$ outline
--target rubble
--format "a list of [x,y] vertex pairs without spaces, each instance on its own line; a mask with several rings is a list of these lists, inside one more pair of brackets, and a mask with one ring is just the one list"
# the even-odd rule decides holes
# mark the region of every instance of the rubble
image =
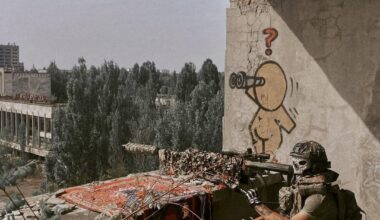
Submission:
[[4,219],[5,220],[10,219],[14,219],[18,220],[19,219],[23,219],[22,214],[28,219],[35,219],[34,215],[32,212],[32,211],[33,210],[35,214],[39,215],[39,200],[44,199],[46,199],[50,196],[46,194],[47,195],[42,195],[28,198],[26,199],[31,206],[32,207],[32,210],[27,206],[26,204],[19,207],[18,210],[15,210],[11,212],[7,211],[7,213],[0,214],[0,219]]
[[[18,210],[6,214],[2,216],[0,214],[0,219],[5,220],[12,219],[19,220],[23,219],[22,215],[27,219],[36,219],[35,215],[41,219],[47,219],[51,217],[56,216],[66,215],[70,216],[72,212],[76,214],[81,212],[87,215],[89,211],[84,209],[79,208],[75,205],[68,203],[64,200],[57,198],[55,194],[44,194],[38,196],[26,198],[32,209],[31,209],[26,205],[21,206]],[[78,219],[76,218],[71,218],[69,217],[65,219]]]
[[76,208],[76,206],[71,204],[59,204],[55,206],[52,210],[52,211],[58,215],[63,215],[72,211]]
[[49,204],[53,204],[55,205],[64,204],[65,202],[65,201],[61,199],[53,197],[49,198],[46,202]]

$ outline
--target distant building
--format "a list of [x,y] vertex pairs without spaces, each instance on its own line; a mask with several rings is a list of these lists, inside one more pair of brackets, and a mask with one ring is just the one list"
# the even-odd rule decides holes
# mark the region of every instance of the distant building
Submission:
[[176,96],[174,95],[161,94],[157,94],[155,101],[156,108],[157,107],[171,107],[175,106],[176,102]]
[[59,105],[49,104],[29,103],[17,101],[15,100],[5,99],[0,101],[0,145],[3,146],[12,148],[30,153],[36,155],[44,157],[47,155],[52,143],[54,113],[55,109],[59,107]]
[[11,69],[17,71],[24,71],[24,64],[19,62],[19,46],[14,44],[9,44],[7,45],[0,45],[0,67],[7,69]]
[[18,72],[6,69],[0,67],[0,97],[17,100],[24,100],[22,101],[45,103],[51,101],[51,75],[45,71],[27,72]]
[[0,67],[0,145],[31,153],[43,157],[47,155],[51,145],[53,133],[52,125],[54,120],[54,112],[60,105],[53,103],[51,92],[51,75],[44,70],[36,70],[27,72],[19,71],[13,68],[6,68]]

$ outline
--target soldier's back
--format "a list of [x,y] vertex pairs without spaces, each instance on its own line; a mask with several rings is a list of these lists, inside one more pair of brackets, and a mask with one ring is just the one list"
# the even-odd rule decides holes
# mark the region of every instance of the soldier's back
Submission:
[[330,192],[324,195],[322,194],[313,194],[308,196],[305,200],[304,205],[302,208],[302,212],[304,212],[308,214],[312,219],[323,220],[338,220],[338,205],[335,197],[332,192],[331,194]]

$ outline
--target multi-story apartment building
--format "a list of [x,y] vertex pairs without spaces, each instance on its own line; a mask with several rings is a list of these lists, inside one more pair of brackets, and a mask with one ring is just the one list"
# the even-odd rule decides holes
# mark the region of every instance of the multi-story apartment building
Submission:
[[8,69],[12,69],[18,71],[24,71],[24,64],[19,62],[19,46],[14,44],[9,44],[5,45],[0,45],[0,67],[2,67]]

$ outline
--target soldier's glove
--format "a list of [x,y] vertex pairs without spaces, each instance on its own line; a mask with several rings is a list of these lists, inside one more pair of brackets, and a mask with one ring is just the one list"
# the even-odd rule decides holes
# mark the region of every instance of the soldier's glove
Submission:
[[250,205],[253,206],[259,205],[262,204],[262,203],[258,195],[257,190],[253,189],[251,189],[247,191],[243,190],[244,189],[239,189],[247,198]]

